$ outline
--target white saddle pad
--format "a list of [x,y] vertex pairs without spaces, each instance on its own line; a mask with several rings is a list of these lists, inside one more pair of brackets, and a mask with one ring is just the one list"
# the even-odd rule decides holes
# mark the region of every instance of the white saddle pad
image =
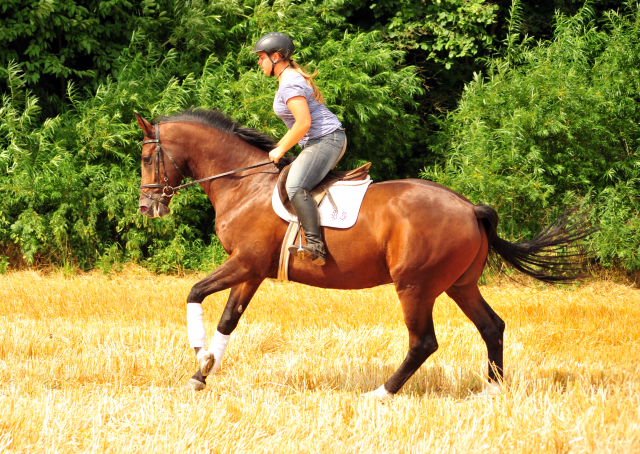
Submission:
[[[326,194],[319,206],[320,219],[322,226],[339,228],[348,228],[353,226],[357,220],[360,208],[365,194],[372,181],[368,175],[365,180],[353,181],[340,181],[335,183],[328,189],[330,192],[338,208],[336,213]],[[286,221],[297,221],[297,217],[289,213],[281,202],[279,195],[277,186],[275,186],[272,198],[272,206],[277,215]]]

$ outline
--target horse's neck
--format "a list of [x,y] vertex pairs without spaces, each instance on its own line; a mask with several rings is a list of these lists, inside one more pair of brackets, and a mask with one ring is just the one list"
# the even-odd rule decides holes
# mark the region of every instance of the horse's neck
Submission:
[[[195,180],[254,165],[268,162],[269,158],[267,153],[254,147],[237,137],[222,132],[216,131],[214,140],[201,141],[196,150],[192,150],[190,161],[190,168]],[[218,215],[222,214],[241,206],[262,202],[262,198],[271,196],[270,191],[274,186],[277,180],[278,172],[274,166],[265,166],[209,181],[202,184]]]

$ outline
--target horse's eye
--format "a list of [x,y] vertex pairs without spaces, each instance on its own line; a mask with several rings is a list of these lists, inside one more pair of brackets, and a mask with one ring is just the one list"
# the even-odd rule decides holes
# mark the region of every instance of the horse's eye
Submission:
[[151,161],[151,157],[149,156],[147,156],[142,158],[144,164],[150,164]]

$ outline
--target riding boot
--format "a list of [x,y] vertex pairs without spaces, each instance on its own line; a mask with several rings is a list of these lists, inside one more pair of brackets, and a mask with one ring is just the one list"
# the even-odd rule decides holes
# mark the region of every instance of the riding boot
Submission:
[[319,212],[315,202],[309,191],[299,188],[291,200],[292,206],[303,228],[306,239],[306,245],[302,246],[294,245],[288,248],[290,253],[297,256],[301,259],[310,258],[314,264],[321,265],[325,265],[325,251],[320,222]]

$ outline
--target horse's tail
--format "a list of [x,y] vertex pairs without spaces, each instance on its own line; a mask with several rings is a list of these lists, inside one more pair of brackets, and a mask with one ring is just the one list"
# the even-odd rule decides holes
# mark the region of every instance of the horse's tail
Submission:
[[586,257],[585,252],[577,249],[573,243],[583,239],[598,229],[589,227],[583,216],[575,216],[577,209],[571,209],[564,212],[530,241],[522,243],[512,243],[500,238],[497,233],[497,227],[499,219],[497,212],[489,206],[479,204],[474,206],[476,218],[481,220],[486,230],[488,241],[492,251],[500,255],[504,261],[517,270],[534,278],[548,283],[573,281],[585,277],[583,270]]

